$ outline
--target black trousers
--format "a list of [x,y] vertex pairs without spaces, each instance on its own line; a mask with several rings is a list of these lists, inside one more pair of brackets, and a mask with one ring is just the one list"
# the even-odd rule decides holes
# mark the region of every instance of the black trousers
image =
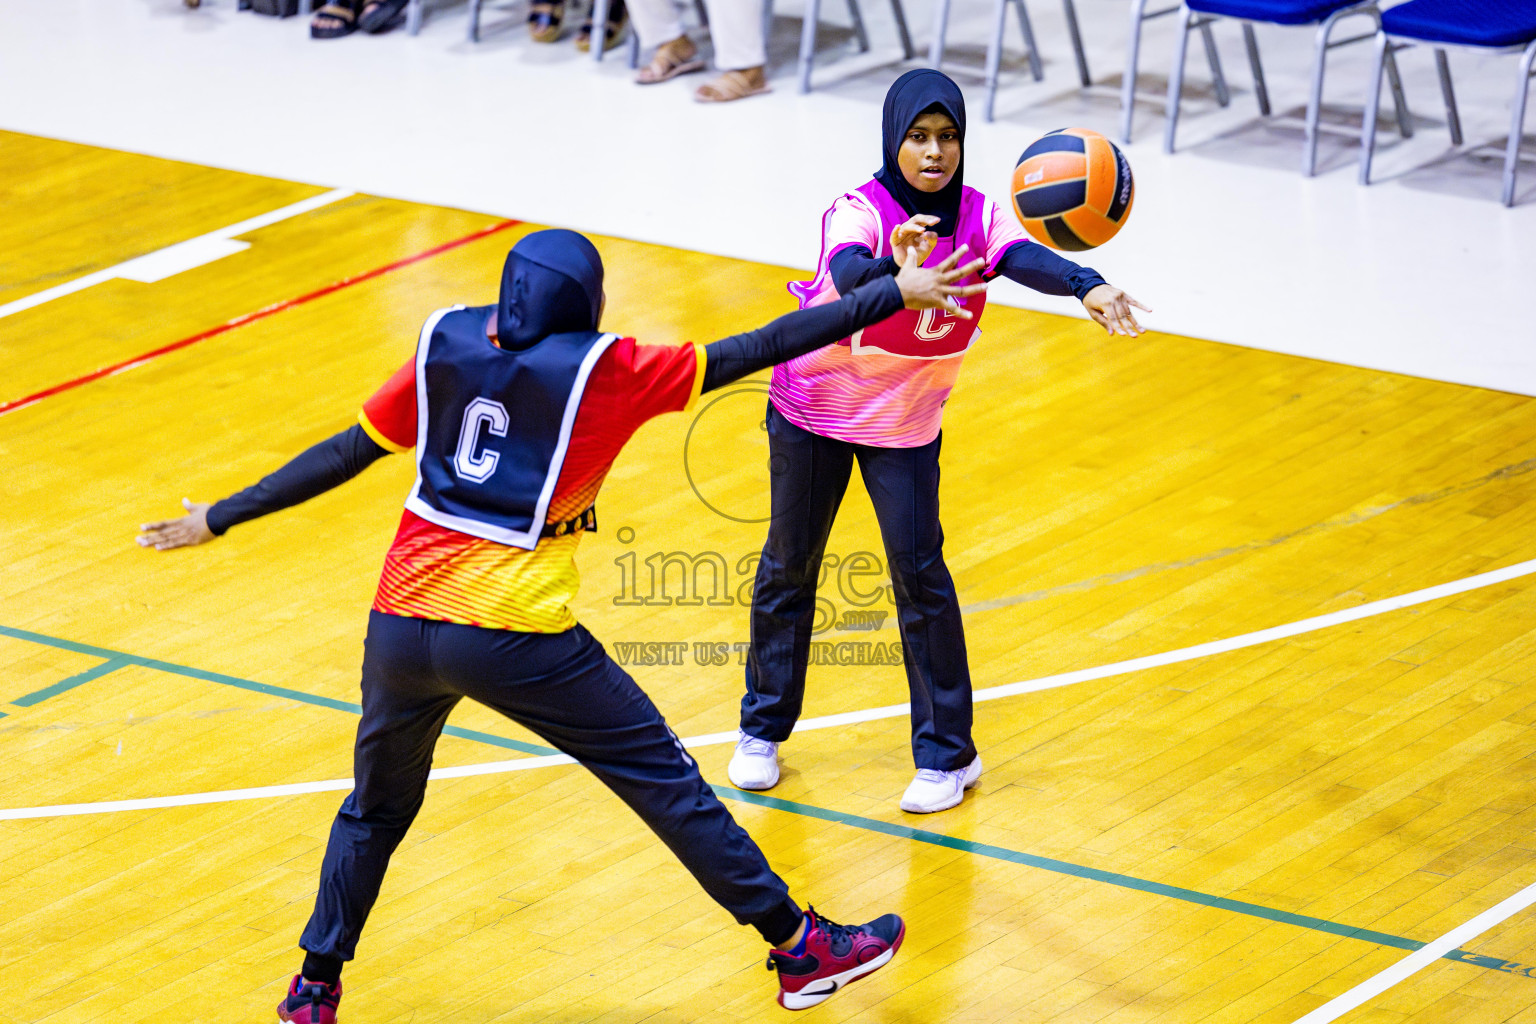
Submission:
[[800,912],[752,839],[730,816],[646,694],[581,625],[559,634],[518,633],[371,612],[362,675],[363,712],[355,747],[355,787],[343,804],[331,828],[314,912],[299,942],[306,952],[350,961],[392,855],[422,805],[435,743],[453,706],[467,696],[526,726],[591,771],[647,823],[714,899],[744,924],[755,924],[770,942],[784,942],[800,924]]
[[790,422],[769,403],[767,415],[771,476],[771,518],[754,585],[750,643],[740,721],[742,732],[779,743],[788,738],[801,712],[819,579],[827,539],[856,459],[880,526],[891,577],[910,693],[913,755],[916,767],[949,770],[965,767],[974,759],[971,686],[957,592],[943,558],[938,503],[940,438],[917,448],[886,448],[858,445],[809,432]]

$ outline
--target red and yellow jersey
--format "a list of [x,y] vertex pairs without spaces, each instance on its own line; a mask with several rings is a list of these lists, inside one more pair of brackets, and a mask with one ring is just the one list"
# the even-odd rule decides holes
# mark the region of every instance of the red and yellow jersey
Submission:
[[[563,632],[577,624],[570,607],[580,584],[574,556],[582,533],[540,539],[532,551],[509,546],[433,524],[407,510],[387,555],[373,608],[389,614],[527,632]],[[569,520],[591,506],[615,458],[634,432],[646,421],[662,413],[685,410],[697,399],[702,386],[705,357],[702,346],[643,346],[628,337],[613,343],[596,362],[578,407],[569,443],[546,515],[548,524]],[[366,402],[358,419],[369,436],[391,452],[405,452],[417,443],[416,361],[413,357]]]

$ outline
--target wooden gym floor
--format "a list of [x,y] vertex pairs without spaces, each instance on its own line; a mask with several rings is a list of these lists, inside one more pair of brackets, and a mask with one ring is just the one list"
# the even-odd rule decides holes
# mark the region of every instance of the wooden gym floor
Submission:
[[[1107,340],[1092,324],[993,306],[947,412],[943,490],[948,557],[965,605],[985,776],[960,809],[920,819],[895,806],[910,774],[904,690],[878,594],[880,546],[868,501],[855,484],[831,538],[827,617],[802,731],[784,747],[785,780],[765,800],[728,789],[724,771],[742,678],[733,647],[747,637],[744,592],[767,501],[761,387],[747,384],[646,426],[617,464],[601,500],[601,530],[582,544],[580,618],[632,666],[674,725],[799,898],[844,921],[901,911],[910,935],[894,964],[813,1012],[823,1021],[1281,1022],[1388,1022],[1536,1021],[1536,923],[1518,909],[1394,985],[1380,972],[1535,882],[1536,573],[1536,408],[1531,399],[1170,336]],[[0,594],[0,1021],[266,1020],[294,968],[331,816],[346,787],[365,612],[413,467],[393,457],[345,487],[204,547],[160,555],[134,546],[135,525],[229,493],[351,422],[361,401],[412,352],[419,322],[442,304],[492,301],[505,249],[532,225],[364,195],[336,196],[247,232],[173,249],[169,277],[120,263],[320,195],[327,189],[0,132],[0,345],[0,451],[5,467]],[[438,749],[438,767],[513,763],[432,784],[424,811],[397,855],[347,982],[344,1021],[659,1022],[780,1020],[758,939],[710,902],[644,827],[579,768],[542,762],[536,739],[478,707],[462,705]],[[656,344],[713,339],[786,311],[790,270],[599,238],[608,269],[608,327]],[[1329,1001],[1376,977],[1358,1010]],[[1419,595],[1509,565],[1509,573]]]

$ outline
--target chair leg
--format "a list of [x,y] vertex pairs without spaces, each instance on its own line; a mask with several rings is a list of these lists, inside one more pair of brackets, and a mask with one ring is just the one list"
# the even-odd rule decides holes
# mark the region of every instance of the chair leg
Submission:
[[1028,54],[1028,60],[1033,79],[1037,82],[1043,80],[1043,69],[1025,0],[1013,0],[1020,25],[1021,35]]
[[1267,117],[1271,114],[1271,106],[1257,43],[1255,31],[1251,22],[1243,21],[1243,31],[1246,49],[1254,81],[1256,97],[1261,115]]
[[1413,134],[1411,118],[1395,57],[1394,49],[1390,45],[1387,51],[1385,68],[1388,82],[1393,96],[1395,114],[1400,134],[1403,138],[1411,138]]
[[938,0],[934,8],[934,21],[929,54],[929,65],[936,70],[941,68],[944,54],[950,5],[950,0]]
[[632,27],[629,32],[628,53],[628,61],[629,69],[633,71],[639,69],[640,57],[640,46],[638,34]]
[[409,35],[414,36],[419,34],[423,19],[423,0],[410,0],[407,15],[407,31]]
[[1230,93],[1225,78],[1211,27],[1211,21],[1207,19],[1200,22],[1200,29],[1206,54],[1211,71],[1216,95],[1219,105],[1226,108],[1230,102]]
[[1365,108],[1362,120],[1362,141],[1358,181],[1362,186],[1370,184],[1371,167],[1377,133],[1376,126],[1379,109],[1382,78],[1390,43],[1385,33],[1378,31],[1373,43],[1374,51],[1372,69],[1368,83]]
[[810,92],[810,80],[819,18],[820,0],[807,0],[802,27],[799,61],[799,92],[803,94]]
[[1442,94],[1446,108],[1448,125],[1453,145],[1458,146],[1462,145],[1464,139],[1450,71],[1447,53],[1443,48],[1435,48],[1435,56]]
[[903,6],[901,0],[891,0],[892,12],[905,59],[910,60],[916,55],[912,42]]
[[470,0],[468,35],[469,42],[478,43],[480,35],[480,20],[481,0]]
[[605,32],[610,4],[610,0],[593,0],[592,11],[593,30],[591,52],[593,61],[601,62],[605,49]]
[[1318,29],[1316,34],[1311,83],[1305,121],[1305,139],[1303,157],[1303,174],[1309,177],[1314,176],[1321,103],[1330,33],[1341,15],[1337,12],[1325,19]]
[[867,53],[870,49],[870,45],[867,32],[857,0],[846,0],[853,29],[856,37],[860,53]]
[[1536,40],[1524,50],[1519,69],[1516,93],[1512,107],[1511,131],[1507,149],[1503,177],[1502,200],[1506,208],[1514,205],[1519,152],[1523,134],[1530,79],[1536,59]]
[[1127,59],[1123,76],[1121,102],[1122,109],[1121,140],[1128,145],[1132,140],[1132,127],[1142,25],[1144,17],[1147,0],[1132,0],[1130,14],[1130,26]]
[[1170,71],[1166,107],[1167,122],[1165,132],[1164,151],[1170,154],[1174,152],[1176,131],[1182,88],[1189,33],[1196,15],[1185,5],[1179,10],[1175,53],[1172,67]]
[[774,21],[773,8],[772,0],[764,0],[763,7],[763,25],[762,29],[765,46],[771,41]]
[[987,98],[985,110],[985,120],[991,123],[994,119],[995,94],[997,90],[1002,46],[1006,23],[1006,13],[1008,0],[995,0],[994,5],[993,31],[990,37],[986,58],[986,78]]
[[1084,49],[1075,8],[1074,0],[1063,0],[1065,15],[1081,84],[1085,88],[1089,87],[1092,83]]

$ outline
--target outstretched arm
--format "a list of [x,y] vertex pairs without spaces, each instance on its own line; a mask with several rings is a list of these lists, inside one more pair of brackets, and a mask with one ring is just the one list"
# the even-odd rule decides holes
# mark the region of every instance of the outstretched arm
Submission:
[[[1136,319],[1131,307],[1151,311],[1126,293],[1108,283],[1095,269],[1077,264],[1045,246],[1021,238],[1009,245],[994,266],[991,276],[1002,276],[1047,295],[1072,295],[1082,301],[1090,317],[1112,334],[1138,335],[1145,332]],[[842,295],[863,285],[896,274],[910,249],[916,249],[920,263],[932,250],[938,238],[930,229],[939,218],[918,214],[894,229],[890,238],[893,255],[877,258],[866,245],[849,245],[839,250],[831,259],[828,267],[834,287]]]
[[986,284],[959,285],[959,280],[979,272],[986,264],[978,259],[961,268],[958,264],[966,250],[963,246],[935,268],[920,267],[918,254],[913,250],[896,276],[883,276],[851,290],[836,301],[786,314],[762,328],[716,341],[706,346],[706,360],[702,392],[711,391],[762,369],[818,349],[891,316],[901,308],[945,308],[967,320],[972,315],[958,304],[957,298],[984,292]]
[[1112,334],[1139,335],[1145,331],[1136,319],[1131,307],[1151,311],[1126,293],[1110,284],[1092,268],[1080,266],[1040,244],[1021,240],[1007,248],[995,269],[996,274],[1046,294],[1073,295],[1082,302],[1090,317]]
[[1095,288],[1106,283],[1104,278],[1092,268],[1081,266],[1039,243],[1021,240],[1008,247],[994,268],[995,276],[1002,276],[1042,293],[1056,295],[1072,295],[1081,300]]
[[351,479],[389,452],[373,440],[358,423],[346,430],[313,446],[258,483],[212,505],[182,500],[188,516],[142,525],[139,545],[164,550],[203,543],[223,534],[232,526],[303,502]]

